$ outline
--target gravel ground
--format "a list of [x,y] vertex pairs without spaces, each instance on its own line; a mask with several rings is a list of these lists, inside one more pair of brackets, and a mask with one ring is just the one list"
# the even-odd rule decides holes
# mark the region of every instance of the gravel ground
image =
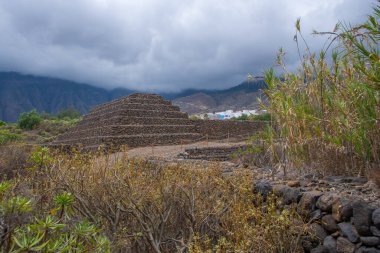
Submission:
[[135,149],[128,150],[128,157],[144,158],[149,157],[154,157],[167,159],[171,159],[175,158],[179,154],[183,152],[188,148],[193,148],[216,147],[229,146],[242,145],[247,143],[243,141],[239,142],[210,141],[209,142],[203,141],[202,142],[198,142],[190,144],[182,145],[157,146],[149,147],[133,148]]

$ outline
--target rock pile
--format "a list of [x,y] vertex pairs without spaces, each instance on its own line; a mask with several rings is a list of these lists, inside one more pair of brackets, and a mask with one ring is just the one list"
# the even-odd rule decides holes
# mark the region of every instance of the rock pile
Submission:
[[[253,189],[255,193],[260,193],[264,199],[272,192],[280,201],[280,208],[295,208],[304,221],[309,224],[310,235],[305,235],[302,239],[302,245],[305,252],[318,253],[380,253],[380,207],[378,194],[375,198],[367,198],[363,197],[371,195],[371,191],[375,191],[374,186],[362,178],[356,178],[334,177],[327,181],[328,187],[322,187],[318,190],[315,189],[315,185],[324,185],[320,182],[316,182],[313,187],[310,182],[290,181],[285,184],[275,184],[269,181],[261,180],[256,182]],[[356,189],[352,191],[346,189]]]
[[142,94],[136,93],[93,108],[89,114],[85,115],[78,125],[56,139],[52,144],[54,146],[81,146],[86,150],[96,149],[101,145],[107,148],[117,148],[121,146],[136,147],[142,146],[157,145],[180,144],[181,142],[192,141],[200,137],[187,114],[180,111],[179,107],[172,105],[170,101],[166,101],[161,96],[153,94]]

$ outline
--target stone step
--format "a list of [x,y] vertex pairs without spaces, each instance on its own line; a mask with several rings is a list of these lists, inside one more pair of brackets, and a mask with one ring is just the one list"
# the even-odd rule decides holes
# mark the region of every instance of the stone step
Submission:
[[128,96],[129,98],[142,99],[151,99],[164,100],[164,99],[161,95],[149,93],[133,93]]
[[113,116],[134,117],[152,117],[173,118],[188,118],[188,117],[187,113],[185,113],[178,111],[168,111],[152,110],[130,109],[124,109],[118,110],[120,109],[116,110],[115,110],[95,115],[85,115],[83,118],[84,122],[86,120],[92,120],[92,121],[101,119],[105,119]]
[[193,156],[204,155],[210,156],[217,155],[215,156],[222,155],[226,155],[237,152],[241,150],[246,150],[248,146],[244,145],[240,145],[242,146],[224,147],[218,147],[198,148],[194,149],[196,148],[185,149],[185,151],[189,156]]
[[179,156],[185,159],[198,160],[218,161],[226,161],[231,159],[231,157],[230,156],[222,155],[217,155],[209,156],[205,155],[193,156],[182,155],[184,156]]
[[231,146],[213,147],[197,148],[193,148],[185,149],[185,152],[179,155],[181,157],[188,159],[210,160],[216,160],[221,161],[230,160],[234,154],[236,154],[241,150],[245,150],[247,149],[247,145],[240,145],[236,146]]
[[53,145],[59,146],[60,145],[65,145],[82,146],[84,147],[89,146],[104,145],[108,147],[115,147],[126,146],[130,148],[135,147],[149,146],[156,145],[171,145],[184,143],[196,141],[196,139],[203,137],[199,134],[195,133],[186,133],[176,134],[170,133],[172,134],[149,134],[131,135],[109,136],[101,136],[91,137],[76,139],[68,139],[61,141],[54,142]]
[[154,125],[193,125],[192,121],[187,118],[172,118],[150,117],[130,117],[114,116],[103,119],[95,121],[90,120],[88,121],[83,121],[79,122],[77,126],[71,129],[75,130],[79,130],[86,129],[90,127],[94,127],[106,125],[147,125],[145,124]]
[[130,109],[147,110],[170,111],[180,111],[180,108],[177,106],[168,105],[164,104],[145,104],[133,103],[127,102],[129,103],[125,103],[118,105],[108,105],[103,107],[96,110],[92,110],[87,114],[88,116],[106,113],[110,111],[119,110],[128,110]]
[[84,128],[80,130],[76,129],[72,129],[68,132],[63,134],[58,137],[58,140],[63,140],[67,138],[78,138],[92,136],[109,136],[126,135],[149,134],[172,133],[195,133],[196,129],[194,125],[111,125],[107,126],[108,125],[99,127],[91,128]]
[[129,103],[148,104],[156,104],[169,105],[173,104],[169,101],[168,101],[161,99],[149,99],[133,97],[127,96],[129,97],[124,97],[116,100],[98,105],[92,108],[92,111],[95,111],[108,106],[114,106],[120,105],[125,103]]

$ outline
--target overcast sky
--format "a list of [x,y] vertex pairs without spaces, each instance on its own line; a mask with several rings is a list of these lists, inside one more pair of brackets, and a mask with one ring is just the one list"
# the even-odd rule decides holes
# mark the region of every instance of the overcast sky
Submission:
[[323,41],[319,40],[313,41],[309,34],[315,29],[322,31],[331,31],[339,20],[354,24],[364,20],[376,1],[364,0],[168,0],[0,0],[0,70],[58,77],[108,88],[120,87],[143,90],[175,91],[187,88],[223,88],[235,85],[243,81],[248,73],[259,75],[267,68],[273,66],[277,50],[282,46],[287,53],[288,66],[296,66],[297,60],[296,46],[293,40],[295,20],[301,17],[301,26],[313,49],[317,49]]

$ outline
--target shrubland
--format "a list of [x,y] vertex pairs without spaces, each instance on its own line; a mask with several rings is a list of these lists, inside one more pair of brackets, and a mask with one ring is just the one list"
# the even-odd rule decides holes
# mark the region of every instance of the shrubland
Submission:
[[[266,148],[272,156],[273,163],[282,164],[286,167],[314,170],[324,173],[358,175],[367,176],[380,173],[380,107],[379,103],[380,77],[379,67],[380,63],[379,49],[380,27],[379,23],[380,15],[380,7],[377,5],[365,23],[352,27],[339,23],[333,32],[315,32],[316,35],[330,36],[325,45],[329,45],[318,53],[312,53],[301,32],[300,20],[297,21],[295,39],[299,49],[304,45],[307,51],[303,56],[299,52],[301,65],[297,72],[287,70],[283,49],[279,51],[277,63],[280,68],[280,75],[271,69],[266,72],[265,79],[268,86],[264,91],[269,101],[269,105],[263,105],[271,115],[271,126],[267,131],[266,136],[267,144]],[[281,151],[277,152],[279,146]]]
[[300,245],[300,236],[306,232],[300,216],[290,208],[279,212],[276,201],[272,196],[264,206],[261,197],[252,194],[252,173],[248,170],[237,171],[232,175],[224,175],[222,166],[214,165],[207,167],[191,165],[166,165],[128,158],[126,153],[111,154],[83,154],[75,152],[65,154],[38,147],[32,151],[28,161],[28,166],[11,179],[2,181],[4,188],[3,200],[0,204],[0,210],[5,219],[2,225],[2,238],[6,238],[0,246],[4,252],[19,252],[25,249],[42,252],[89,252],[276,252],[302,252]]
[[[99,233],[99,229],[84,219],[78,219],[78,217],[73,217],[72,206],[74,198],[71,194],[63,191],[48,199],[42,199],[33,192],[35,186],[26,187],[28,184],[17,178],[13,180],[5,181],[0,182],[0,211],[2,219],[1,222],[1,242],[0,247],[2,252],[109,252],[109,240]],[[43,208],[43,200],[50,203],[48,210]]]
[[[281,209],[273,195],[266,200],[252,192],[253,174],[244,168],[227,175],[221,165],[202,166],[187,164],[168,165],[129,158],[126,152],[108,154],[101,152],[94,154],[76,152],[64,153],[37,146],[14,142],[27,140],[33,132],[47,141],[52,136],[71,124],[75,124],[75,119],[57,119],[44,117],[35,125],[34,114],[31,121],[27,120],[28,131],[22,131],[14,124],[1,124],[0,133],[4,140],[0,150],[0,166],[3,172],[0,184],[0,252],[264,252],[302,252],[299,239],[307,233],[306,226],[299,215],[292,208]],[[268,114],[271,126],[254,138],[261,144],[252,147],[252,153],[258,154],[252,161],[263,166],[267,164],[281,164],[286,168],[306,168],[324,173],[347,174],[367,174],[378,170],[379,162],[379,56],[378,51],[380,8],[376,8],[365,24],[351,28],[342,26],[331,34],[336,44],[329,61],[327,50],[317,55],[308,50],[297,73],[287,71],[282,50],[277,60],[284,74],[279,78],[272,69],[265,74],[268,88],[265,92],[269,99]],[[302,39],[299,22],[297,22],[297,39]],[[21,139],[12,135],[19,134]]]
[[57,116],[46,113],[40,113],[35,110],[28,112],[20,113],[17,123],[7,123],[0,120],[0,145],[27,144],[42,144],[50,142],[57,136],[65,132],[69,128],[75,126],[80,119],[80,114],[76,111],[72,109],[68,109],[60,112]]
[[[0,169],[1,173],[0,178],[8,178],[13,177],[19,173],[24,171],[30,164],[29,159],[33,150],[36,145],[44,145],[53,140],[56,136],[65,132],[69,128],[75,125],[79,120],[77,117],[71,118],[66,116],[61,119],[52,115],[44,113],[39,113],[34,110],[30,112],[20,114],[19,121],[16,123],[7,123],[0,120]],[[29,126],[27,130],[19,125]],[[73,112],[69,110],[70,114]]]
[[261,113],[263,114],[254,115],[250,115],[244,114],[241,116],[232,119],[234,120],[238,120],[247,121],[245,120],[254,121],[268,121],[268,123],[271,119],[271,117],[269,113]]

